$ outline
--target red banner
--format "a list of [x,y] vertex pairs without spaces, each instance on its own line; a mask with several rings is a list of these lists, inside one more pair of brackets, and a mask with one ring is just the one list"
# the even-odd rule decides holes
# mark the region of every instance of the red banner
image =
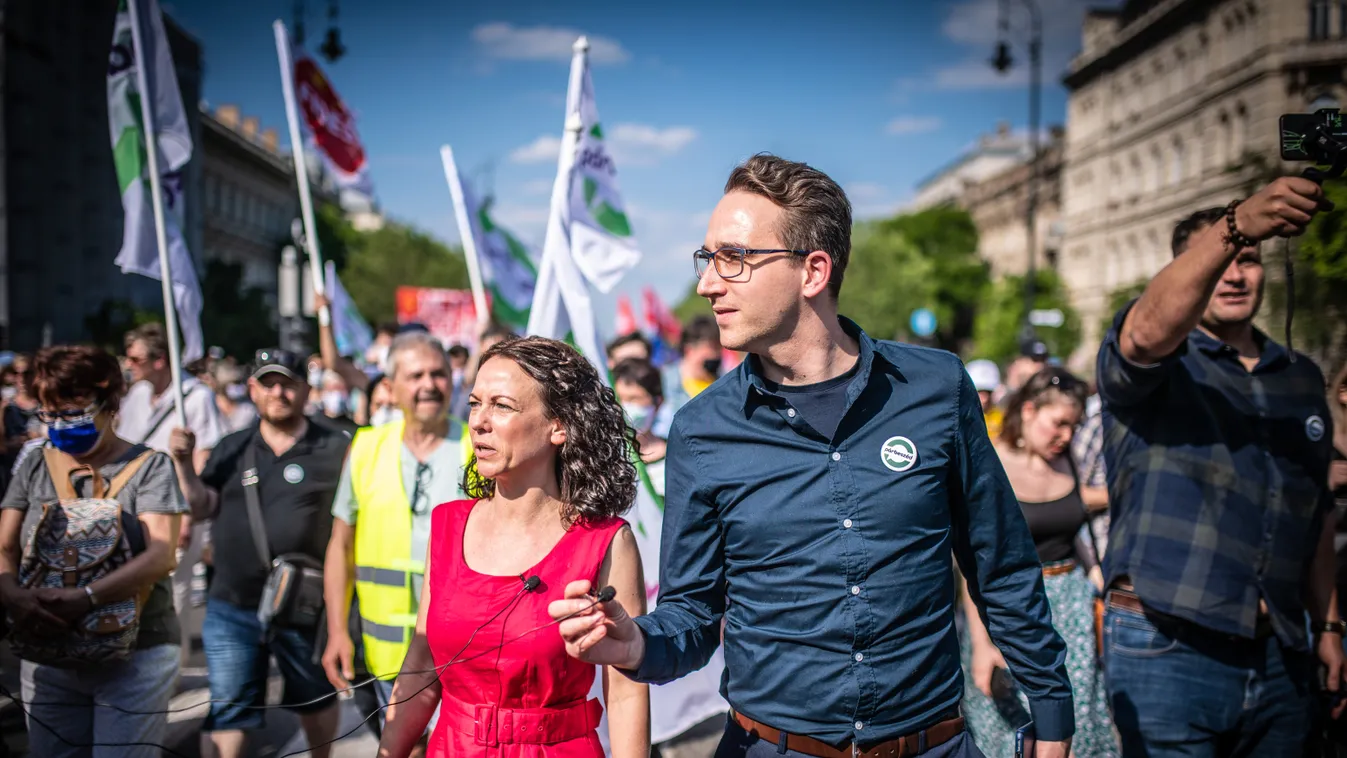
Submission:
[[448,348],[456,343],[475,351],[477,343],[477,321],[472,291],[406,286],[400,286],[396,292],[396,314],[399,324],[421,323]]
[[300,50],[295,51],[295,94],[302,117],[339,185],[346,187],[358,186],[364,182],[367,165],[366,155],[357,132],[354,118],[316,62]]

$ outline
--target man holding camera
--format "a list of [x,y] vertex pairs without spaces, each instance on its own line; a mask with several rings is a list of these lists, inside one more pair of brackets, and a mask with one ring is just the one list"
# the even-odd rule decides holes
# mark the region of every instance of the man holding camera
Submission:
[[[263,726],[270,657],[275,657],[285,684],[282,704],[297,712],[310,746],[335,739],[339,715],[336,698],[333,689],[319,663],[315,637],[323,619],[321,613],[311,626],[302,626],[282,613],[265,626],[257,616],[271,569],[258,541],[264,537],[269,556],[303,556],[320,568],[332,526],[331,506],[350,439],[345,433],[308,421],[302,413],[310,391],[301,358],[287,350],[267,349],[258,352],[248,390],[260,416],[258,424],[225,437],[214,450],[200,476],[189,474],[185,493],[196,519],[214,519],[215,573],[210,588],[202,637],[210,674],[211,708],[203,727],[220,758],[239,758],[246,754],[244,730]],[[311,751],[316,758],[327,758],[331,748],[324,746]],[[249,504],[248,488],[255,490],[255,507]]]
[[1332,444],[1322,374],[1312,362],[1277,343],[1252,325],[1263,297],[1264,271],[1259,246],[1264,239],[1301,235],[1316,212],[1331,209],[1318,185],[1306,179],[1282,177],[1246,200],[1195,214],[1174,229],[1174,260],[1151,281],[1142,296],[1119,313],[1099,352],[1097,377],[1103,405],[1104,445],[1112,523],[1105,569],[1107,580],[1104,663],[1113,712],[1126,758],[1230,755],[1301,756],[1316,694],[1314,670],[1324,671],[1327,691],[1338,691],[1343,681],[1342,627],[1334,596],[1333,524],[1327,479]]

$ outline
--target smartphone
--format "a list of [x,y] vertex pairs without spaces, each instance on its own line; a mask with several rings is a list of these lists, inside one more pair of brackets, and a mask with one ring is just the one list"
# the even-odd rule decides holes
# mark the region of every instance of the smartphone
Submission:
[[1035,746],[1036,740],[1033,722],[1032,721],[1016,730],[1015,737],[1015,758],[1034,758],[1035,754]]

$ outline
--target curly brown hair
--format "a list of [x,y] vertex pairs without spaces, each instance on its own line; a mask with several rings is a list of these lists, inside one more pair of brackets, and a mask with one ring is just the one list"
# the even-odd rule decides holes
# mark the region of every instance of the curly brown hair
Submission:
[[[556,463],[556,474],[563,504],[562,520],[568,525],[620,516],[628,511],[635,497],[638,475],[630,453],[636,446],[635,431],[630,427],[613,390],[606,385],[593,365],[580,353],[562,341],[537,337],[509,338],[493,346],[481,356],[481,365],[498,356],[512,361],[537,382],[547,418],[559,420],[566,433],[566,442],[559,447]],[[471,498],[491,497],[495,492],[495,482],[478,474],[475,454],[465,469],[463,491]]]
[[105,411],[114,413],[119,410],[121,398],[125,390],[125,382],[121,369],[115,357],[100,348],[83,345],[75,346],[61,345],[41,349],[32,362],[29,373],[30,391],[45,406],[54,406],[66,403],[99,403]]

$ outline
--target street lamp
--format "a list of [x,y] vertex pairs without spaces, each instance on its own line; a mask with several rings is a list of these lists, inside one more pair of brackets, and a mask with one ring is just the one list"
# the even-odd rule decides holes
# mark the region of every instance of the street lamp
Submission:
[[[1029,108],[1029,128],[1030,158],[1026,208],[1027,268],[1025,287],[1025,311],[1021,339],[1027,342],[1034,338],[1034,329],[1029,319],[1034,303],[1036,271],[1036,220],[1039,191],[1040,128],[1041,106],[1041,57],[1042,19],[1036,0],[1020,0],[1027,10],[1030,18],[1030,36],[1028,44],[1030,69]],[[998,25],[1000,37],[990,64],[1000,74],[1006,74],[1014,65],[1007,39],[1009,28],[1009,0],[1000,0]]]

